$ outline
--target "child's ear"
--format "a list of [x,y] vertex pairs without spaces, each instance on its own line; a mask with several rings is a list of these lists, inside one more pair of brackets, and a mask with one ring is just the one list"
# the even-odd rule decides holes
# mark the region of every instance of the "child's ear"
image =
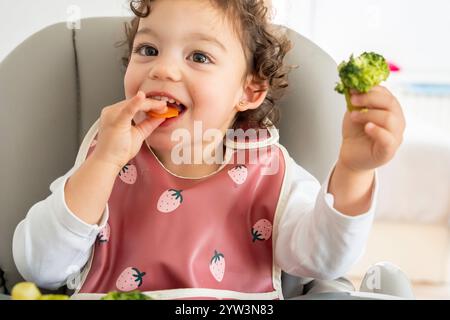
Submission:
[[236,107],[237,111],[242,112],[251,109],[256,109],[262,104],[266,97],[268,92],[268,81],[256,81],[252,75],[247,76],[246,82],[244,87],[244,91],[239,103]]

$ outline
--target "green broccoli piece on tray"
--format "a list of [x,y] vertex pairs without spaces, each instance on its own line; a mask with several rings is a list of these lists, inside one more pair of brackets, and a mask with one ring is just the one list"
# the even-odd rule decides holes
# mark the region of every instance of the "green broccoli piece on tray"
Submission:
[[103,300],[153,300],[154,298],[150,296],[144,294],[138,291],[133,291],[131,292],[126,292],[128,293],[122,292],[110,292],[100,299]]
[[336,86],[335,90],[340,93],[345,95],[347,104],[347,109],[350,111],[366,108],[358,108],[351,105],[350,98],[350,89],[354,89],[361,93],[366,93],[372,88],[388,78],[390,71],[388,64],[383,56],[373,52],[366,52],[355,58],[351,55],[349,61],[343,61],[338,67],[339,76],[341,80]]

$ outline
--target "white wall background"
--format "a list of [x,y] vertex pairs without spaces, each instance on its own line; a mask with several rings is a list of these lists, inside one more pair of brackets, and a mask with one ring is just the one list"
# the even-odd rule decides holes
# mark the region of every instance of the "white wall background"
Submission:
[[358,53],[371,50],[381,52],[386,58],[399,64],[405,73],[417,75],[423,78],[442,79],[450,82],[450,21],[450,1],[446,0],[334,0],[272,0],[277,12],[276,22],[285,24],[310,38],[329,53],[339,62],[348,58],[349,54],[353,52]]
[[0,61],[19,44],[28,37],[40,29],[58,22],[64,22],[71,18],[75,13],[69,9],[74,5],[80,9],[81,18],[97,16],[121,16],[131,14],[126,0],[38,0],[40,1],[28,0],[15,1],[7,0],[0,0]]

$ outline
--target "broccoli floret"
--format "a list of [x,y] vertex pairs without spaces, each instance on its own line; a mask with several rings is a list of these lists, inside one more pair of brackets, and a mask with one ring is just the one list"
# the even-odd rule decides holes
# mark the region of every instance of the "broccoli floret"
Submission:
[[355,59],[352,54],[348,62],[343,62],[338,66],[339,76],[341,80],[336,86],[335,90],[340,93],[345,95],[347,103],[347,107],[350,112],[357,108],[351,105],[349,90],[354,89],[362,93],[366,93],[374,86],[387,79],[390,73],[389,66],[384,57],[376,53],[370,52],[365,52]]

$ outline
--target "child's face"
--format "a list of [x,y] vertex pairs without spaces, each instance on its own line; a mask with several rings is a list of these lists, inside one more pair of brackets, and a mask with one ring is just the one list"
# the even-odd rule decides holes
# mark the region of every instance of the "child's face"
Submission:
[[[210,1],[188,0],[160,0],[153,3],[151,14],[147,18],[141,19],[134,42],[134,49],[141,47],[138,53],[133,53],[124,80],[126,98],[130,98],[140,90],[145,92],[162,91],[172,95],[188,108],[181,116],[156,129],[148,140],[149,144],[159,150],[167,150],[177,143],[171,141],[170,137],[173,130],[179,128],[187,128],[193,138],[194,121],[202,121],[203,132],[211,127],[224,131],[229,128],[237,111],[236,106],[243,97],[246,63],[242,44],[231,26],[218,10],[211,6]],[[138,123],[147,117],[142,112],[133,119]],[[152,33],[143,33],[147,29]],[[216,39],[218,43],[208,39]]]

